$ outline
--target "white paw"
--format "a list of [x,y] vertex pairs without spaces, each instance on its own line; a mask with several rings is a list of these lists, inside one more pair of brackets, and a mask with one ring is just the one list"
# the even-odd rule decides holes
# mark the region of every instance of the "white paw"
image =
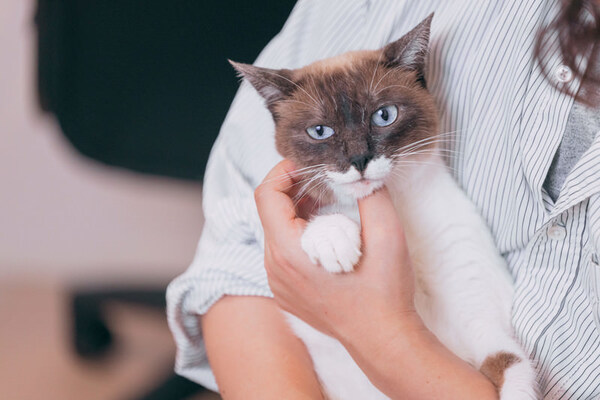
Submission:
[[500,400],[537,400],[539,397],[536,381],[536,373],[529,360],[524,360],[508,368],[504,373],[504,381],[500,393]]
[[312,262],[320,265],[328,271],[333,273],[348,272],[352,271],[361,256],[360,248],[361,244],[360,231],[358,224],[346,216],[341,214],[316,216],[307,226],[302,236],[301,243],[303,249],[307,254]]

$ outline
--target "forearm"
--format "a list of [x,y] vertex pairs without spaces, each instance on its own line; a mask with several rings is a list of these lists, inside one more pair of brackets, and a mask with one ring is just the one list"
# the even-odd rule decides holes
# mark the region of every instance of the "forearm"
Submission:
[[201,320],[209,360],[222,396],[225,400],[234,399],[275,399],[310,400],[322,398],[321,389],[313,370],[311,361],[307,351],[303,344],[290,330],[281,312],[272,299],[256,297],[225,297],[215,304]]
[[464,400],[473,399],[482,400],[499,398],[497,392],[493,385],[484,375],[449,351],[423,324],[416,315],[407,317],[413,321],[390,321],[372,326],[377,326],[376,332],[359,327],[346,335],[342,341],[349,352],[374,385],[392,398],[413,399],[453,399]]

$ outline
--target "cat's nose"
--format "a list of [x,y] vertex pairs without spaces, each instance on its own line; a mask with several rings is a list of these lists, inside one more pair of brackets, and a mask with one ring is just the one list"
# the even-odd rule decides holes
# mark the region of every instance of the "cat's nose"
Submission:
[[364,153],[360,155],[353,156],[350,158],[350,162],[359,172],[363,172],[365,170],[368,163],[373,157],[374,156],[370,153]]

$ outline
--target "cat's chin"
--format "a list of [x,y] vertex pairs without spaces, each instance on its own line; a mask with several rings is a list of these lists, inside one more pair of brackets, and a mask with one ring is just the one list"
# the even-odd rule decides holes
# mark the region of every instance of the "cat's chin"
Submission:
[[376,180],[362,179],[354,182],[336,185],[334,192],[337,198],[342,202],[352,202],[366,197],[385,185],[383,180]]

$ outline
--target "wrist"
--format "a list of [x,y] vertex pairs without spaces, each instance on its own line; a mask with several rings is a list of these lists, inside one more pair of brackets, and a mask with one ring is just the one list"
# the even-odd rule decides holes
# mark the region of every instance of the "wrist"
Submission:
[[478,371],[448,350],[425,325],[415,311],[398,314],[396,318],[389,317],[361,329],[357,328],[353,333],[339,340],[376,387],[391,398],[417,399],[430,398],[463,399],[497,399],[497,392],[492,383]]
[[369,318],[362,319],[358,318],[355,323],[344,329],[340,329],[337,333],[337,338],[344,346],[348,350],[352,353],[365,354],[379,354],[386,351],[391,343],[399,344],[403,343],[410,348],[416,339],[425,337],[430,333],[423,322],[421,318],[414,309],[410,310],[396,311],[390,314],[380,313],[372,313]]

